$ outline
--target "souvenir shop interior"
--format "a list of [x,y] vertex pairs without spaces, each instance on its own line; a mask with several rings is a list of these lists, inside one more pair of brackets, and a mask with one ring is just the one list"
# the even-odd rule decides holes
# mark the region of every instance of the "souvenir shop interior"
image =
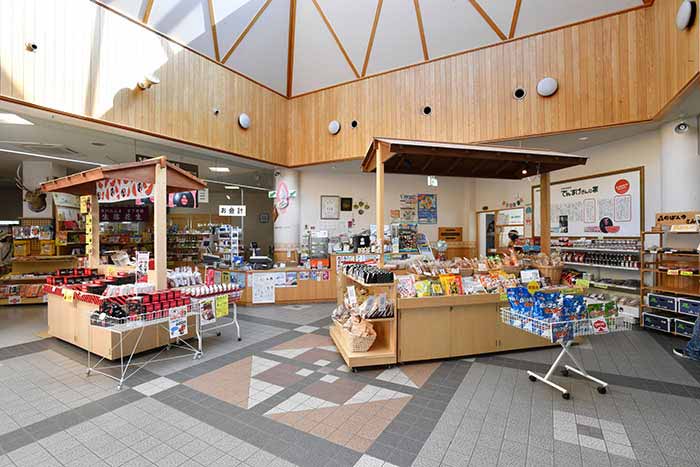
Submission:
[[[700,465],[700,250],[700,44],[694,0],[613,1],[605,7],[568,1],[544,14],[528,1],[472,1],[439,9],[428,2],[366,2],[354,9],[322,0],[271,0],[191,2],[80,0],[69,18],[66,0],[0,3],[0,95],[0,285],[0,420],[0,465],[296,465],[301,466]],[[404,48],[410,35],[415,51]]]

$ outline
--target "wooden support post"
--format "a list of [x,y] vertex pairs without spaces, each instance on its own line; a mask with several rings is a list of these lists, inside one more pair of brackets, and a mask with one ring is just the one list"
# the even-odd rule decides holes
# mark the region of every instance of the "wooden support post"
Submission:
[[154,238],[154,271],[149,271],[149,282],[155,285],[157,290],[167,289],[167,223],[166,216],[167,194],[167,168],[163,157],[162,163],[154,165],[155,175],[155,182],[153,188],[154,205],[153,212]]
[[387,148],[380,143],[377,143],[375,156],[376,166],[376,203],[375,201],[376,217],[377,241],[379,248],[379,267],[384,267],[384,160]]
[[98,198],[96,194],[92,194],[90,197],[90,207],[87,216],[90,216],[92,233],[91,232],[92,242],[89,251],[86,247],[86,254],[88,257],[88,261],[89,267],[97,269],[100,265],[100,231],[99,208]]
[[549,256],[551,249],[551,224],[550,205],[551,201],[550,190],[550,173],[545,173],[540,176],[540,203],[541,207],[540,224],[540,237],[541,251]]

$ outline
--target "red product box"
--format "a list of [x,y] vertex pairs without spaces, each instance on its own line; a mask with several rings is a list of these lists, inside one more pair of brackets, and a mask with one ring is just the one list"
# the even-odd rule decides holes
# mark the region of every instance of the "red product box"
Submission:
[[167,296],[167,292],[159,292],[158,295],[158,301],[163,302],[164,302],[168,300]]
[[160,302],[156,302],[154,303],[153,304],[153,309],[156,311],[158,311],[162,309],[161,307],[161,303]]
[[182,295],[180,290],[174,290],[173,292],[175,300],[176,299],[180,299]]
[[180,307],[184,305],[184,300],[182,299],[177,299],[176,302],[177,306]]
[[142,296],[142,303],[146,304],[150,304],[152,298],[150,294],[147,294]]
[[192,300],[188,297],[186,297],[182,300],[184,301],[184,305],[190,305],[191,301]]
[[174,292],[172,291],[167,291],[167,300],[172,300],[176,297],[174,297]]

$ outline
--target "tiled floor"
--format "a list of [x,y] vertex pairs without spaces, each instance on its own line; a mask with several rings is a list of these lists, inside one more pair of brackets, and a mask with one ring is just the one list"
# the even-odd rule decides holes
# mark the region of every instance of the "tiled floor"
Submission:
[[580,378],[558,376],[556,380],[574,395],[569,401],[542,384],[529,382],[525,369],[543,371],[553,358],[555,349],[520,352],[350,372],[335,349],[326,329],[331,303],[293,307],[272,307],[241,309],[242,342],[237,341],[231,327],[221,337],[207,336],[203,360],[179,359],[148,366],[134,376],[120,392],[112,380],[97,375],[85,376],[85,353],[53,339],[36,340],[37,318],[11,321],[16,336],[3,341],[5,331],[0,328],[0,467],[45,465],[96,466],[192,465],[249,466],[464,466],[587,466],[610,465],[665,466],[700,465],[700,364],[672,357],[670,349],[681,341],[668,336],[639,331],[592,338],[573,350],[591,372],[612,384],[604,396]]

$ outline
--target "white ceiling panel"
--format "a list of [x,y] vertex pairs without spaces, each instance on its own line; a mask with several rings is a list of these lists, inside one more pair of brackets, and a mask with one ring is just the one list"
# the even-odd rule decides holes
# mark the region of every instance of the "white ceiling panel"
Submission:
[[416,14],[413,4],[410,0],[384,0],[381,13],[367,70],[367,75],[423,61],[423,55]]
[[142,19],[145,11],[146,4],[146,0],[102,0],[103,3],[127,15],[140,20]]
[[212,58],[214,57],[213,41],[207,0],[154,0],[148,24],[158,30]]
[[299,0],[297,4],[295,39],[293,94],[298,94],[355,78],[354,74],[316,8],[311,0]]
[[438,3],[432,0],[422,0],[420,4],[426,39],[430,59],[460,51],[474,48],[500,41],[499,37],[467,0],[446,0]]
[[[489,16],[496,24],[506,37],[508,36],[510,30],[513,13],[515,8],[516,0],[477,0],[478,4],[482,7]],[[529,0],[523,0],[527,2]]]
[[[318,2],[358,71],[362,69],[377,6],[379,0],[353,0],[352,7],[352,14],[348,15],[347,0],[318,0]],[[309,0],[302,0],[303,3]]]
[[289,0],[273,0],[249,31],[245,38],[239,45],[226,63],[226,65],[272,88],[281,93],[286,93],[286,81],[289,17]]
[[542,31],[564,25],[625,9],[642,5],[642,0],[559,0],[555,1],[547,0],[524,0],[517,25],[516,36],[520,36]]
[[223,57],[263,5],[266,0],[213,0],[214,16],[216,23],[220,54]]

